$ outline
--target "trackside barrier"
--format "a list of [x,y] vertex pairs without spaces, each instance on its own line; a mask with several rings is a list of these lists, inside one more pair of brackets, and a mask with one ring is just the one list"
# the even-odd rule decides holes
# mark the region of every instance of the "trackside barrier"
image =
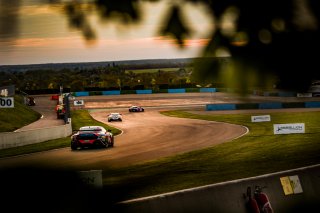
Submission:
[[[320,186],[319,182],[320,172],[320,165],[313,166],[264,175],[248,178],[236,180],[194,188],[137,199],[125,201],[116,205],[116,212],[128,212],[132,213],[151,212],[205,212],[226,213],[245,213],[250,212],[246,207],[246,200],[244,196],[249,185],[252,189],[256,186],[267,187],[262,189],[267,195],[274,212],[289,213],[312,212],[317,209],[320,202]],[[300,192],[286,195],[284,191],[286,189],[282,184],[279,178],[297,176],[302,189]],[[290,187],[297,187],[296,182]]]
[[320,102],[305,102],[305,107],[308,108],[320,108]]
[[89,96],[89,92],[85,91],[81,92],[76,92],[73,94],[77,97],[82,96]]
[[102,95],[120,95],[121,94],[120,90],[113,90],[109,91],[102,91]]
[[320,102],[313,101],[315,102],[286,102],[282,103],[278,102],[254,103],[247,103],[227,104],[208,104],[206,105],[206,109],[207,111],[214,110],[231,110],[250,109],[273,109],[292,108],[320,108]]
[[216,110],[234,110],[236,109],[236,105],[234,104],[208,104],[207,106],[206,104],[206,109],[207,111]]
[[136,94],[152,94],[152,90],[136,90]]
[[283,97],[296,97],[297,95],[297,93],[293,92],[280,92],[279,91],[278,96]]
[[180,89],[168,89],[168,93],[185,93],[186,91],[186,89],[182,88]]
[[200,92],[217,92],[216,88],[200,88]]
[[71,121],[70,123],[63,125],[52,127],[42,128],[31,130],[22,131],[16,132],[8,132],[0,133],[0,149],[2,149],[16,147],[25,145],[38,143],[46,141],[55,139],[62,138],[69,136],[73,133],[72,132]]
[[253,93],[254,95],[265,96],[270,96],[287,97],[296,97],[297,95],[297,93],[296,92],[280,91],[264,91],[254,90]]
[[260,103],[259,105],[259,109],[277,109],[282,108],[282,103],[278,102],[280,103],[276,102],[270,102],[266,103]]

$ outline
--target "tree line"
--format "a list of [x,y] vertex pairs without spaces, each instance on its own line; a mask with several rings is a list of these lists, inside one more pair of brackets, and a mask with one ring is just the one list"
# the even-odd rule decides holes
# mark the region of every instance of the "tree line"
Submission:
[[60,70],[41,69],[35,70],[28,70],[24,72],[0,72],[0,86],[15,85],[16,90],[27,92],[34,91],[39,91],[39,93],[44,93],[50,91],[54,92],[59,90],[60,86],[69,91],[91,91],[114,90],[124,90],[147,89],[158,90],[167,87],[173,88],[186,87],[192,87],[199,82],[192,81],[192,67],[181,67],[173,68],[169,71],[163,68],[155,69],[151,71],[146,70],[146,71],[137,72],[134,70],[128,70],[121,66],[107,66],[103,67],[100,67],[88,69],[72,69],[64,68]]

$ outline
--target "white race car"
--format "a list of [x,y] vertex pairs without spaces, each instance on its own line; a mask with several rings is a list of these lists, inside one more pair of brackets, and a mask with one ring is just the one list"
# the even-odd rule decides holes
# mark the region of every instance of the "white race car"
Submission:
[[108,115],[108,122],[115,121],[122,121],[122,115],[119,113],[111,113],[109,114]]

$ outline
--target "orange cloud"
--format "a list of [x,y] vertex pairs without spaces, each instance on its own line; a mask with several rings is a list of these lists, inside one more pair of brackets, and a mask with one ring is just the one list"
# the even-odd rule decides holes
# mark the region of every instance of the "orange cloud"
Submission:
[[[207,45],[210,40],[208,39],[186,39],[185,42],[185,47],[203,47]],[[154,37],[154,40],[164,42],[162,41],[169,43],[171,45],[176,45],[176,40],[170,37],[164,36],[160,36],[158,37]]]

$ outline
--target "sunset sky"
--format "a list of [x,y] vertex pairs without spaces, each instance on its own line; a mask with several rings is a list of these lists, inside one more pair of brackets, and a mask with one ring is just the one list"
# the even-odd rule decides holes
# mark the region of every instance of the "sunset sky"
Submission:
[[41,0],[14,0],[10,2],[21,2],[19,7],[8,8],[8,1],[4,0],[0,0],[0,13],[5,15],[4,11],[10,14],[18,14],[18,16],[7,16],[0,21],[0,65],[32,64],[51,63],[78,62],[113,61],[127,60],[180,58],[197,57],[212,32],[213,23],[211,23],[205,10],[199,5],[186,5],[183,11],[187,22],[193,30],[192,37],[187,42],[187,47],[183,49],[174,44],[170,38],[161,37],[157,32],[162,20],[162,16],[168,9],[168,1],[161,1],[157,3],[147,3],[144,5],[142,21],[135,25],[124,26],[118,21],[102,23],[96,14],[89,15],[90,21],[97,33],[97,40],[89,44],[85,41],[80,32],[69,27],[66,16],[63,15],[60,8],[47,4],[41,3]]

